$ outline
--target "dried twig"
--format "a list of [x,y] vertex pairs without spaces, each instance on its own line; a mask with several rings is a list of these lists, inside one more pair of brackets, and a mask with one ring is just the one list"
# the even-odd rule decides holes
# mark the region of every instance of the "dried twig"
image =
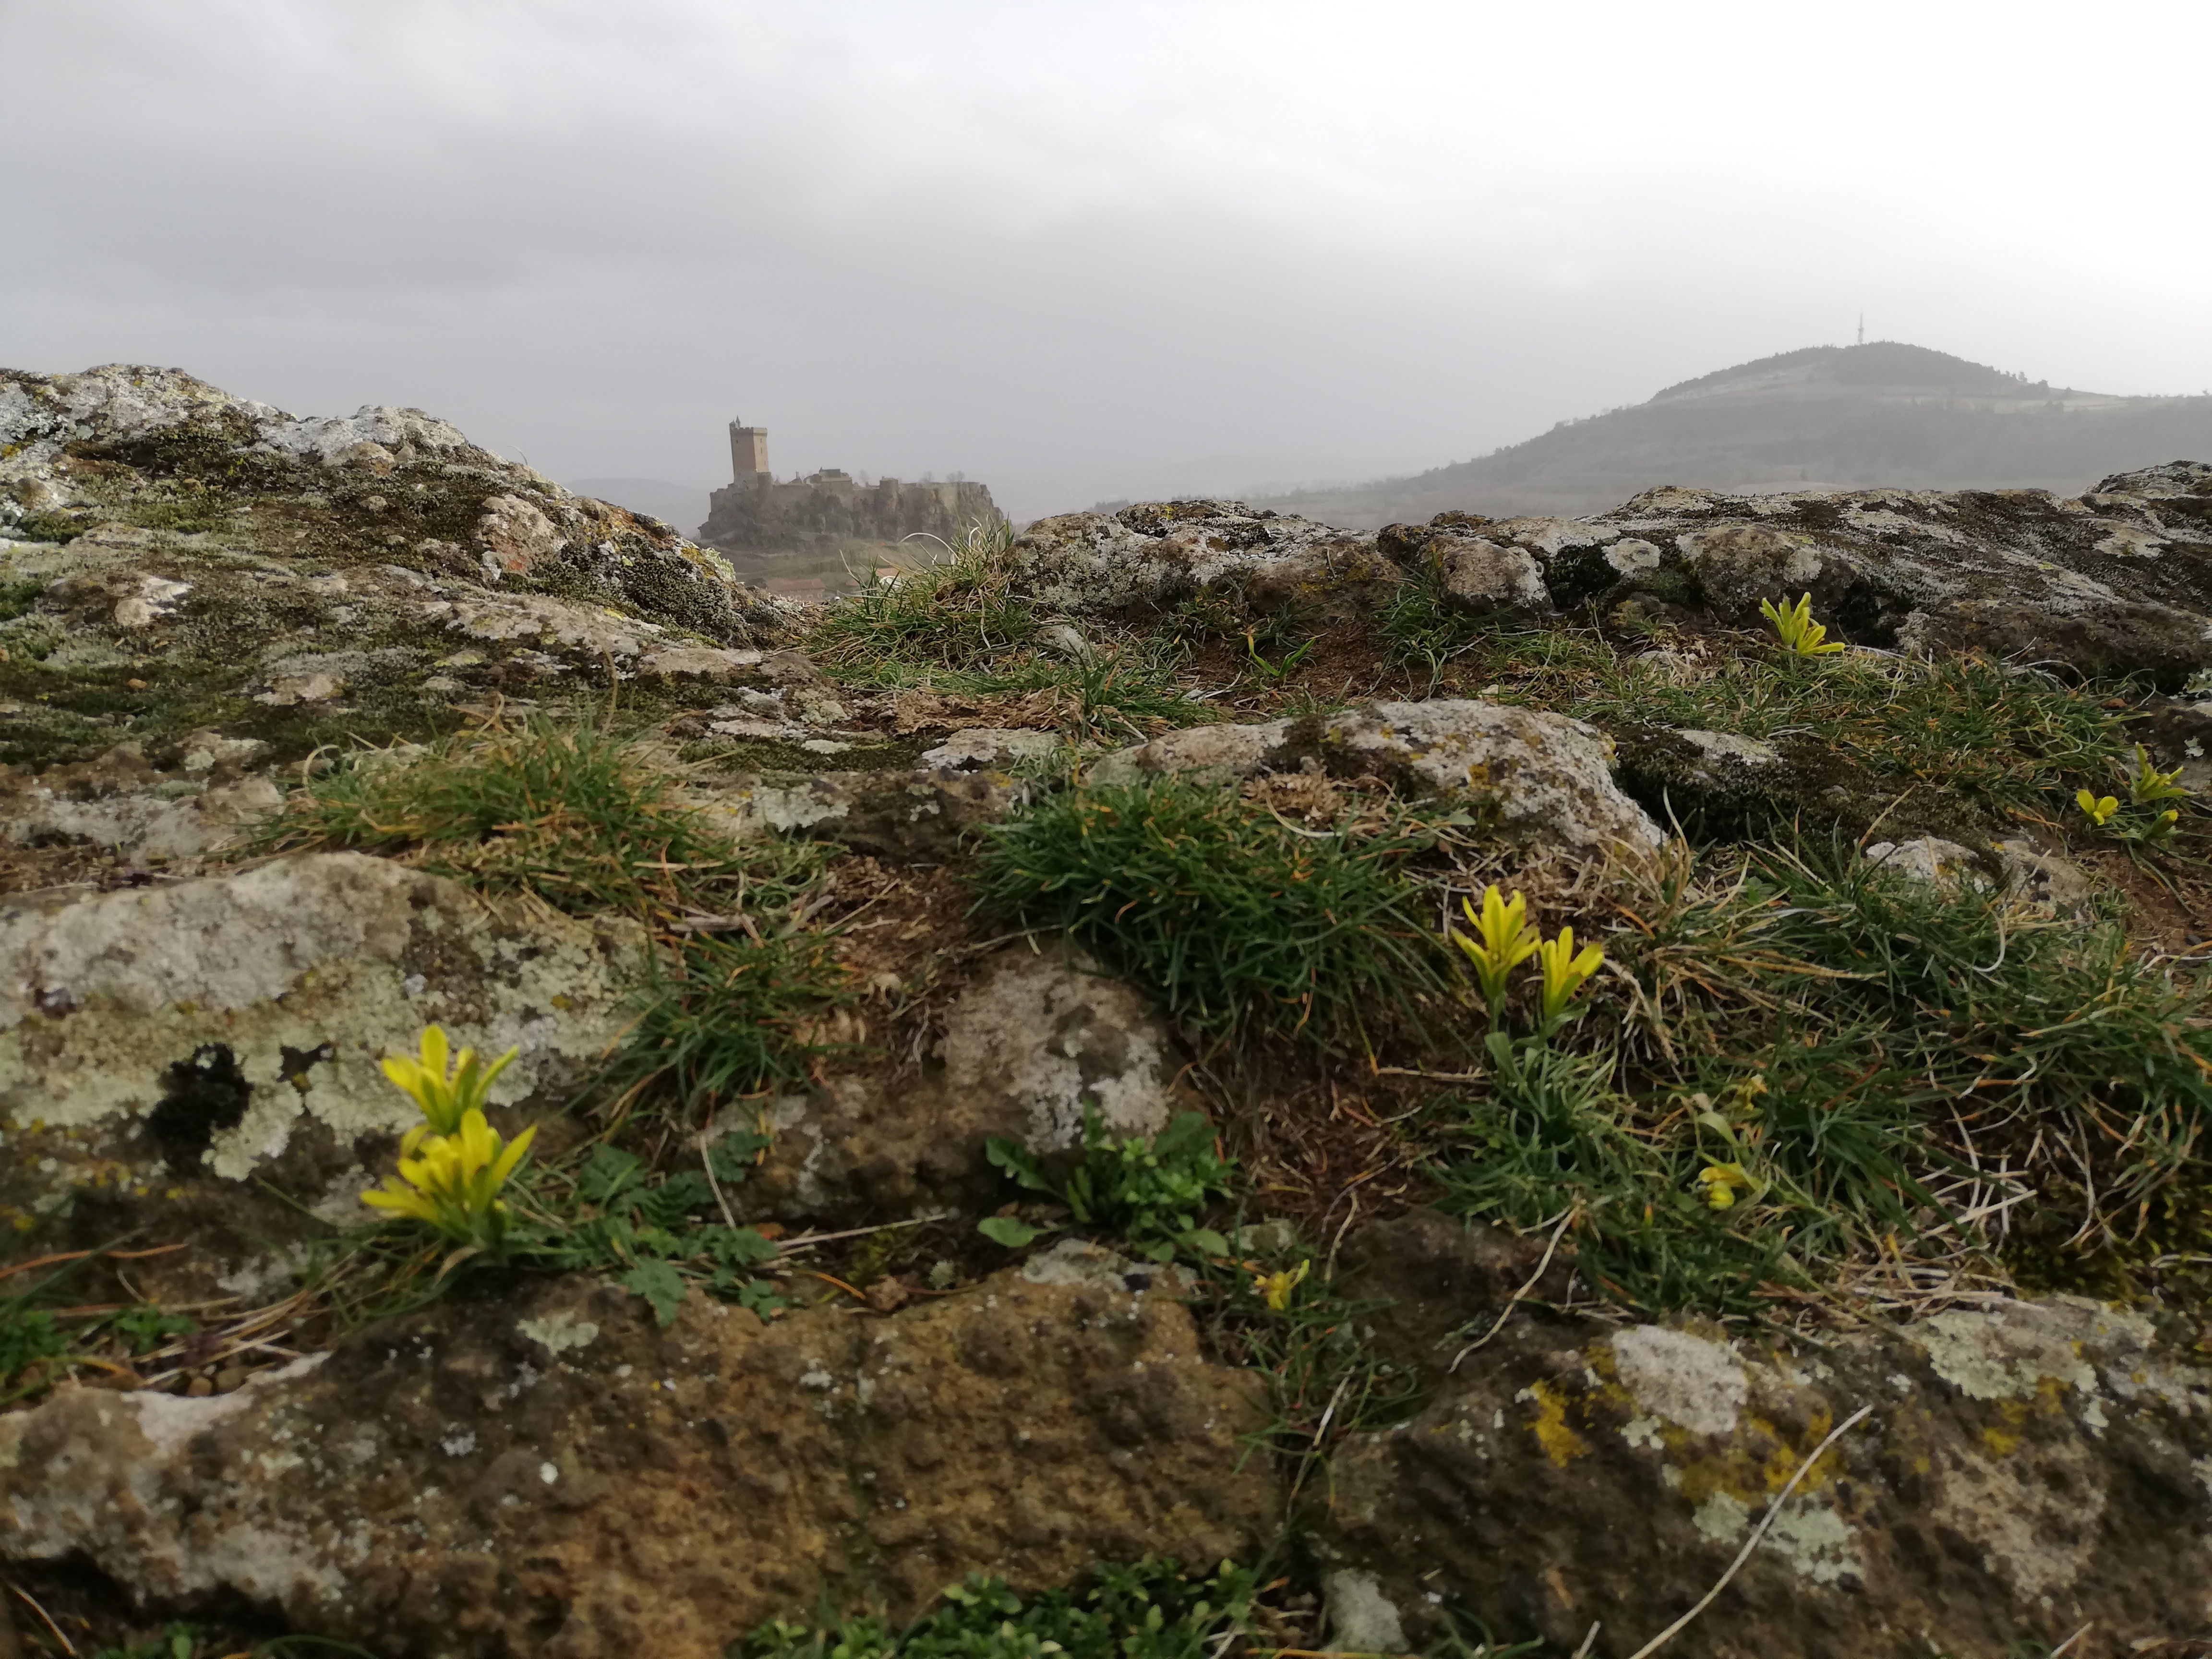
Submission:
[[1688,1626],[1720,1595],[1755,1550],[1801,1481],[1824,1454],[1846,1433],[1871,1413],[1872,1406],[1863,1407],[1829,1433],[1800,1466],[1770,1504],[1761,1520],[1721,1578],[1688,1612],[1633,1654],[1630,1659],[1647,1659]]
[[1571,1206],[1561,1218],[1534,1273],[1510,1297],[1495,1322],[1483,1335],[1461,1350],[1455,1357],[1447,1371],[1455,1373],[1462,1361],[1496,1336],[1504,1327],[1520,1302],[1533,1291],[1548,1268],[1561,1237],[1579,1211]]

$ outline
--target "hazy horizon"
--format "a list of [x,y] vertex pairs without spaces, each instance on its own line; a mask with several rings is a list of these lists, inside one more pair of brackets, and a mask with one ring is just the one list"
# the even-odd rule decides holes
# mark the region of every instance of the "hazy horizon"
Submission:
[[[2212,311],[2201,299],[2212,225],[2178,208],[2174,161],[2197,151],[2190,76],[2212,40],[2212,15],[2173,4],[2120,4],[2096,18],[2053,6],[1589,7],[1570,13],[1435,3],[1345,9],[1304,3],[799,5],[645,0],[625,7],[349,0],[77,0],[66,9],[0,0],[18,156],[0,285],[0,364],[54,373],[115,361],[159,362],[303,413],[388,403],[423,406],[555,477],[725,482],[729,419],[767,425],[775,467],[981,478],[1018,519],[1115,497],[1400,477],[1471,458],[1729,364],[1867,332],[2106,393],[2189,393],[2212,384]],[[2101,119],[2080,70],[2090,40],[2157,43],[2127,57],[2129,118]]]

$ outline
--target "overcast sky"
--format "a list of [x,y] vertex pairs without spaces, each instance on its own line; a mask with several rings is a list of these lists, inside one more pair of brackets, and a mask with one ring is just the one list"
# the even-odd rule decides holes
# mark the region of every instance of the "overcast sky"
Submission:
[[2203,205],[2212,7],[2194,3],[1745,3],[1136,0],[0,0],[9,158],[0,192],[0,364],[52,372],[119,360],[170,365],[301,413],[414,404],[558,477],[644,475],[705,485],[726,481],[729,418],[769,426],[774,466],[980,477],[1018,517],[1149,492],[1370,476],[1466,458],[1716,367],[1867,331],[2099,391],[2193,392],[2212,386],[2212,216]]

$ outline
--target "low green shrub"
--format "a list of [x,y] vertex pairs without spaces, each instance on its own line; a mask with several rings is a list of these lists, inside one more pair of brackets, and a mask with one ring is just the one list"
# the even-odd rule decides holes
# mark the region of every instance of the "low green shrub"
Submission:
[[727,935],[686,936],[674,951],[650,959],[636,1021],[596,1085],[618,1100],[617,1115],[640,1105],[696,1127],[708,1122],[725,1103],[801,1080],[815,1058],[836,1050],[809,1036],[811,1022],[848,994],[848,976],[820,933],[800,930],[773,933],[757,940]]
[[744,1182],[767,1139],[738,1132],[722,1136],[701,1158],[701,1167],[655,1176],[641,1157],[607,1144],[595,1145],[581,1164],[536,1180],[517,1206],[520,1218],[509,1246],[512,1258],[527,1266],[554,1272],[614,1272],[623,1286],[651,1304],[661,1326],[672,1324],[687,1291],[695,1286],[720,1299],[747,1306],[765,1319],[781,1304],[774,1282],[751,1271],[775,1260],[777,1248],[756,1228],[731,1224],[723,1215],[726,1193]]
[[[1212,1126],[1201,1113],[1181,1113],[1155,1137],[1109,1137],[1095,1108],[1086,1105],[1083,1117],[1084,1158],[1063,1178],[1054,1178],[1020,1142],[994,1137],[986,1144],[988,1160],[1024,1189],[1047,1195],[1066,1206],[1077,1225],[1097,1227],[1121,1236],[1139,1255],[1165,1262],[1180,1252],[1194,1255],[1226,1253],[1227,1240],[1200,1221],[1206,1206],[1232,1193],[1236,1162],[1217,1155]],[[979,1230],[999,1243],[1018,1248],[1047,1231],[1006,1216],[983,1220]]]
[[949,560],[902,572],[891,582],[870,582],[834,607],[805,641],[810,653],[831,670],[869,672],[891,663],[958,671],[981,670],[1033,641],[1042,627],[1012,554],[1016,528],[1004,521],[972,525],[949,549]]

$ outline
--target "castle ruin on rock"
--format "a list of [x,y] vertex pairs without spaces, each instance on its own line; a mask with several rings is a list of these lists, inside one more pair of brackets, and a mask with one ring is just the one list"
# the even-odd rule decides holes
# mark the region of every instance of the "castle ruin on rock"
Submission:
[[839,469],[827,469],[778,483],[769,466],[766,428],[732,421],[729,428],[733,480],[711,495],[709,516],[697,533],[701,543],[732,553],[837,555],[862,544],[895,544],[911,537],[931,536],[950,542],[976,523],[995,523],[1003,518],[985,484],[963,479],[915,482],[884,477],[869,484]]

